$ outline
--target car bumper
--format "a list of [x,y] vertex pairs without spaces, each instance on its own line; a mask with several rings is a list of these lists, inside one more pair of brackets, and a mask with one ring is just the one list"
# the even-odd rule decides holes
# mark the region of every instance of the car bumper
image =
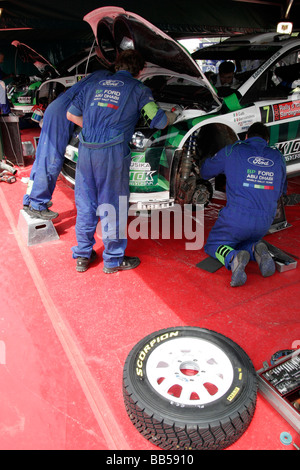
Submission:
[[[174,206],[174,198],[170,198],[170,194],[169,191],[157,191],[159,192],[139,193],[130,193],[130,197],[129,201],[130,207],[130,213],[152,210],[159,210]],[[75,188],[75,170],[76,166],[74,162],[66,158],[64,165],[61,172],[61,176],[64,180],[67,185],[73,189]]]

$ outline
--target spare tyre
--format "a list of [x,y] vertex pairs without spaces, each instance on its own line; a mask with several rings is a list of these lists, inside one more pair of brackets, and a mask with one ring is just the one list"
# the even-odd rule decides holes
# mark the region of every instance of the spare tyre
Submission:
[[214,331],[195,327],[180,327],[165,329],[152,333],[137,343],[126,359],[123,374],[123,393],[125,405],[129,418],[140,433],[151,442],[163,449],[176,450],[221,450],[231,445],[245,432],[251,421],[255,410],[257,394],[257,378],[252,362],[244,351],[230,339]]

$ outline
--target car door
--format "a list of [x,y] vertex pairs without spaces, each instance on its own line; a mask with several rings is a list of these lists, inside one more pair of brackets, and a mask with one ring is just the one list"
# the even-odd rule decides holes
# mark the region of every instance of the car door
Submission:
[[241,103],[245,106],[255,97],[254,105],[257,111],[256,114],[262,122],[266,124],[270,130],[270,145],[279,149],[285,157],[288,176],[293,176],[300,173],[300,48],[299,46],[289,51],[278,59],[275,64],[270,67],[263,73],[249,90],[242,98]]

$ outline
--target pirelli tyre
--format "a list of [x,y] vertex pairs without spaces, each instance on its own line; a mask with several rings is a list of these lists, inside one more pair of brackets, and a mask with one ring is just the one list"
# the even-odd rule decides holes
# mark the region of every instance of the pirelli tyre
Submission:
[[139,432],[152,443],[165,450],[221,450],[233,444],[247,429],[252,419],[255,410],[257,394],[257,379],[253,365],[246,353],[235,343],[227,337],[210,330],[194,327],[178,327],[158,331],[142,339],[130,352],[125,362],[123,374],[123,392],[126,410],[130,419]]

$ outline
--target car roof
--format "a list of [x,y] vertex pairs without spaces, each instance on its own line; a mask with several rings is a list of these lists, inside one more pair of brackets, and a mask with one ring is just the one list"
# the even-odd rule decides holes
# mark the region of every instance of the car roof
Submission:
[[193,60],[203,60],[208,59],[215,60],[225,59],[223,60],[233,59],[239,60],[246,59],[252,60],[257,59],[267,59],[282,48],[288,46],[300,45],[300,39],[297,37],[292,37],[288,35],[279,35],[276,33],[263,33],[265,34],[253,35],[244,35],[231,37],[216,45],[208,46],[202,49],[196,51],[192,54]]

